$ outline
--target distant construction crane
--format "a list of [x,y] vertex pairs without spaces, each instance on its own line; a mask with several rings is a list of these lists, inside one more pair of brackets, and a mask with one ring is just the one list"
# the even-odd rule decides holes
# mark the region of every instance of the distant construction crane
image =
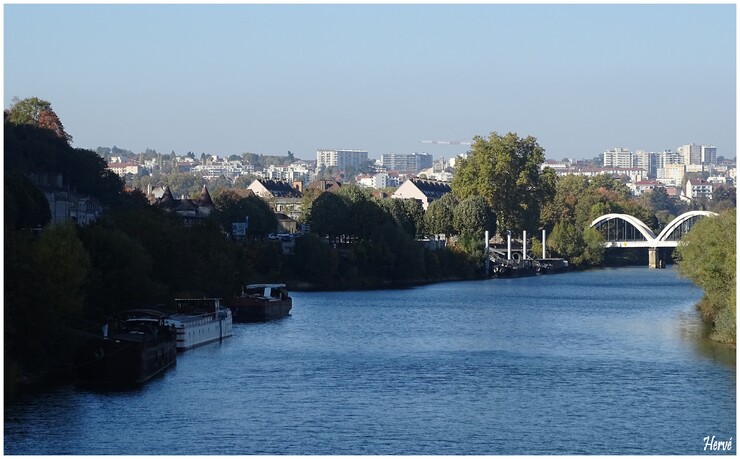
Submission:
[[422,140],[421,143],[430,144],[456,145],[468,145],[468,146],[472,145],[472,142],[468,141],[455,141],[435,140]]

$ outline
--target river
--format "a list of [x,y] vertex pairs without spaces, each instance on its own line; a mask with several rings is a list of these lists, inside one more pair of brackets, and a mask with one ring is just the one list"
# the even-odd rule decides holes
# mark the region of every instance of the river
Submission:
[[704,454],[707,436],[721,442],[732,439],[732,454],[736,450],[736,353],[706,341],[694,305],[703,294],[672,269],[658,270],[634,267],[515,279],[444,283],[403,290],[295,293],[291,317],[267,323],[234,325],[234,337],[179,354],[177,365],[142,387],[125,390],[98,390],[66,385],[29,394],[5,408],[4,445],[5,454],[82,455],[259,455],[268,454],[369,455],[668,454]]

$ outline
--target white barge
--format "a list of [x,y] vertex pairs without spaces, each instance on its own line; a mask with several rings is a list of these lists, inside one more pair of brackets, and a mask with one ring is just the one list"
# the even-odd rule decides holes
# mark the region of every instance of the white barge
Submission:
[[167,319],[167,324],[175,327],[177,336],[176,347],[179,352],[212,342],[219,341],[232,335],[232,314],[230,308],[222,308],[218,298],[198,298],[196,299],[176,299],[178,307],[178,312]]

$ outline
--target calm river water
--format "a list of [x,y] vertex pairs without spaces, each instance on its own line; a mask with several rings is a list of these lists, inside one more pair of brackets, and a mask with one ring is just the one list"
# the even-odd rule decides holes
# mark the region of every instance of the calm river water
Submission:
[[6,454],[142,455],[373,454],[405,455],[420,454],[703,454],[706,436],[736,442],[736,355],[701,339],[702,328],[694,308],[702,292],[676,275],[674,269],[621,268],[519,279],[447,283],[402,290],[362,292],[295,293],[292,316],[272,323],[236,325],[232,338],[180,354],[176,366],[138,390],[104,391],[68,386],[30,395],[5,409],[4,448]]

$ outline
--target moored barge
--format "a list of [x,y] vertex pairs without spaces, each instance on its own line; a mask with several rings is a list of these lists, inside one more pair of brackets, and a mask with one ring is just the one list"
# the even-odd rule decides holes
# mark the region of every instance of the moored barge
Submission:
[[78,369],[78,375],[81,381],[88,383],[127,384],[139,384],[144,383],[176,362],[176,333],[174,328],[166,323],[166,314],[158,311],[145,309],[135,309],[122,312],[116,315],[103,328],[103,337],[88,347],[83,356],[84,362]]
[[290,297],[285,284],[250,284],[245,286],[241,296],[230,299],[228,304],[234,315],[234,322],[256,322],[269,320],[287,316],[290,312],[292,308],[292,298]]
[[177,350],[182,351],[213,342],[232,336],[232,313],[230,309],[222,307],[219,298],[191,298],[189,299],[175,299],[179,310],[167,319],[167,323],[175,327],[177,335]]

